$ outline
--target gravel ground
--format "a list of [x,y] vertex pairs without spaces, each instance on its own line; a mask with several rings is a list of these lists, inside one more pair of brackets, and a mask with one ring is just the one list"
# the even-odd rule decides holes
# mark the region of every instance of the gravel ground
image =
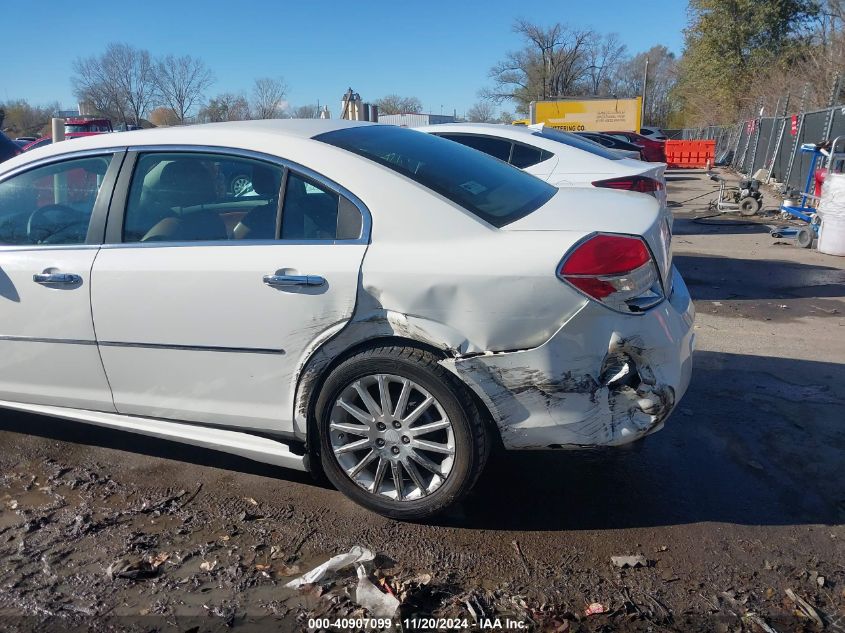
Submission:
[[[691,388],[663,431],[636,445],[611,451],[522,453],[495,456],[475,493],[449,515],[425,525],[401,523],[375,516],[307,476],[212,452],[93,428],[66,421],[8,412],[0,413],[0,607],[4,630],[303,630],[311,617],[367,616],[355,602],[355,569],[346,569],[303,591],[284,588],[289,579],[360,543],[376,553],[369,577],[401,598],[400,617],[440,616],[481,629],[521,626],[543,631],[790,631],[845,630],[845,385],[845,261],[771,239],[767,225],[780,223],[774,215],[747,222],[731,215],[699,221],[709,196],[682,203],[716,188],[702,173],[671,174],[668,193],[675,213],[675,260],[696,299],[698,348]],[[642,555],[637,567],[617,568],[611,556]],[[596,602],[605,613],[584,614]]]

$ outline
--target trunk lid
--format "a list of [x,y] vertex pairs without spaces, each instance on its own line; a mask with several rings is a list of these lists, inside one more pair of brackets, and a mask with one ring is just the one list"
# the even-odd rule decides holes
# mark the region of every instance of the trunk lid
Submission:
[[646,241],[657,263],[667,297],[671,294],[672,264],[671,239],[671,228],[663,207],[657,199],[647,194],[596,188],[565,188],[559,190],[547,203],[526,216],[505,226],[500,230],[513,231],[576,231],[588,234],[596,232],[625,234],[642,236]]

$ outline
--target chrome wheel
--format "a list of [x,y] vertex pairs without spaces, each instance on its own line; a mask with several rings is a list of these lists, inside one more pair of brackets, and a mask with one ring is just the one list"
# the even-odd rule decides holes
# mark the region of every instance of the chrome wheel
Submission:
[[352,481],[365,490],[375,495],[401,501],[419,499],[432,493],[446,481],[454,463],[455,441],[453,425],[440,403],[425,389],[411,379],[389,374],[372,374],[356,380],[343,389],[333,404],[329,426],[331,448],[338,463]]
[[231,181],[231,191],[234,196],[239,196],[247,192],[252,186],[251,180],[248,176],[243,175],[237,176]]

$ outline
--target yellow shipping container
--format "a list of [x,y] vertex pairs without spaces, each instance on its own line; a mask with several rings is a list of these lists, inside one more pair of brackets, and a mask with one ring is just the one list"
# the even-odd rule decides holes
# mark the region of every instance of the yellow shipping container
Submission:
[[591,131],[599,132],[608,131],[628,131],[639,132],[641,125],[641,116],[642,100],[640,96],[632,99],[566,99],[550,101],[536,101],[530,103],[530,120],[532,124],[543,123],[550,127],[568,132]]

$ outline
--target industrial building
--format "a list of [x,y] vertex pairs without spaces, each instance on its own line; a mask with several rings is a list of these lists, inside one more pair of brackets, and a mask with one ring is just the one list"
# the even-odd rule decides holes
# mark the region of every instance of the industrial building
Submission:
[[379,114],[378,118],[378,122],[384,124],[388,124],[411,128],[437,124],[453,123],[457,120],[455,116],[451,115],[415,113],[402,113],[400,114]]

